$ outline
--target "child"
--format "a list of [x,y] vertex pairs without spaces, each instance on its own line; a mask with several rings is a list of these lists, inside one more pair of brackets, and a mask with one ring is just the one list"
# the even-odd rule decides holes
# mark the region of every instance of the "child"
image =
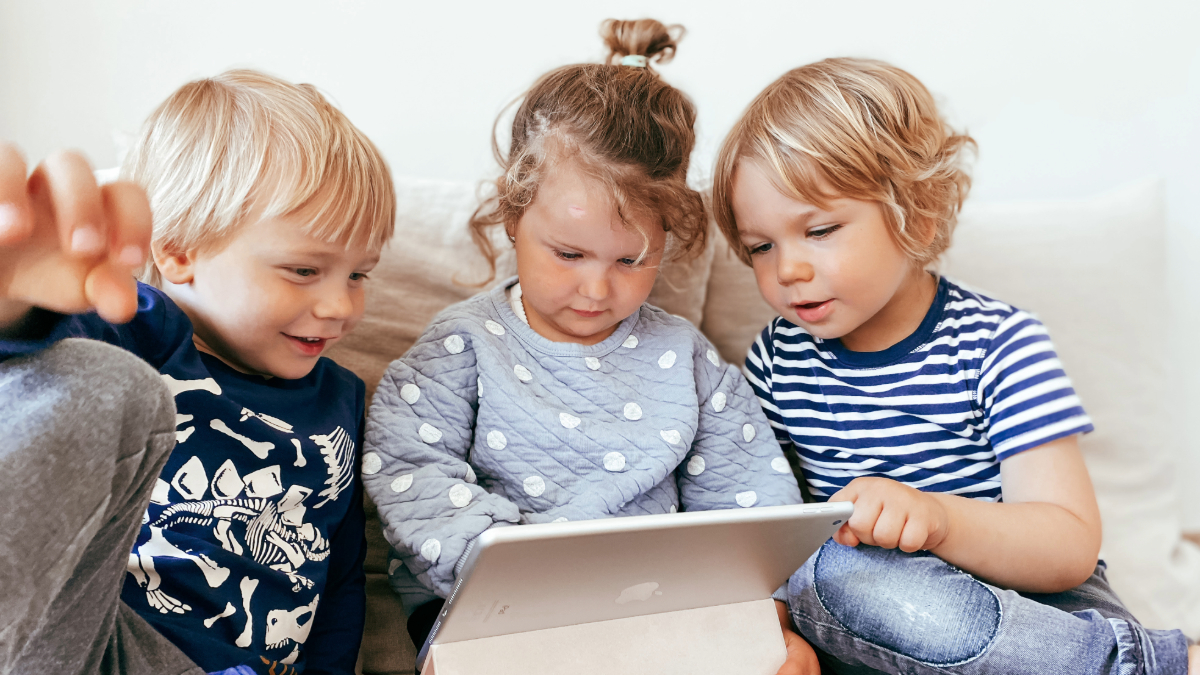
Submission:
[[[947,128],[923,84],[899,69],[876,61],[832,59],[790,71],[760,94],[732,130],[718,158],[713,205],[722,230],[743,261],[752,264],[762,296],[780,313],[750,350],[745,369],[782,446],[798,457],[809,490],[816,499],[854,502],[853,518],[791,578],[787,598],[792,620],[835,672],[950,673],[1186,673],[1188,644],[1181,632],[1144,629],[1110,590],[1099,562],[1100,518],[1076,437],[1093,429],[1060,364],[1044,328],[1033,316],[925,271],[947,246],[970,181],[958,158],[974,141]],[[816,658],[793,638],[786,672],[817,672]]]
[[[363,314],[365,280],[392,231],[395,207],[389,171],[372,143],[309,85],[295,85],[251,71],[234,71],[183,86],[150,117],[122,172],[131,181],[97,190],[85,162],[76,156],[55,157],[31,177],[25,205],[23,165],[11,150],[4,155],[8,230],[17,243],[0,250],[0,278],[6,278],[0,372],[4,419],[23,431],[2,459],[22,472],[6,472],[4,493],[22,509],[3,530],[4,672],[178,672],[353,673],[364,619],[364,534],[357,466],[364,407],[364,383],[319,354],[353,328]],[[133,287],[131,271],[149,253],[154,261],[146,276],[156,284]],[[158,375],[110,346],[69,337],[88,337],[122,347],[143,359]],[[103,313],[66,316],[48,311],[83,312],[93,306]]]
[[478,210],[471,224],[486,255],[495,259],[484,230],[501,223],[516,248],[517,277],[440,313],[405,357],[393,363],[379,385],[369,416],[363,472],[398,560],[392,563],[392,581],[411,613],[409,624],[416,644],[422,643],[464,559],[476,536],[494,526],[799,502],[799,488],[739,369],[723,364],[700,332],[686,321],[645,304],[666,251],[681,256],[703,246],[706,223],[701,197],[686,185],[685,176],[694,141],[694,109],[684,95],[661,80],[648,64],[672,57],[677,39],[657,21],[607,21],[603,31],[611,53],[607,63],[567,66],[546,74],[530,89],[516,113],[497,197]]

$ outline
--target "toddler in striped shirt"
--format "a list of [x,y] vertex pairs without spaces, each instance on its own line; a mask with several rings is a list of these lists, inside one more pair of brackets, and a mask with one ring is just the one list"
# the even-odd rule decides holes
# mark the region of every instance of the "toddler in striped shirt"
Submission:
[[820,673],[819,662],[834,672],[945,673],[1187,673],[1189,648],[1182,632],[1144,629],[1111,591],[1098,557],[1102,527],[1077,437],[1093,429],[1041,323],[1032,315],[926,271],[946,248],[971,181],[960,160],[975,141],[947,127],[926,87],[904,70],[873,60],[831,59],[790,71],[763,91],[734,126],[718,157],[713,196],[715,216],[735,252],[754,269],[760,292],[780,315],[767,326],[747,356],[746,371],[781,445],[799,467],[813,499],[854,502],[854,517],[777,594],[790,655],[782,673]]

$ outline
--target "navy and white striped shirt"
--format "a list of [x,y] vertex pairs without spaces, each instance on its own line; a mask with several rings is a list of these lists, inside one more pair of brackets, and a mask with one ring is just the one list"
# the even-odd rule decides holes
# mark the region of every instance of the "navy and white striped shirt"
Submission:
[[860,475],[889,477],[915,488],[993,501],[1001,498],[1000,461],[1021,452],[1073,434],[1090,432],[1093,427],[1059,361],[1044,326],[1029,313],[962,288],[942,278],[936,296],[919,329],[899,343],[881,352],[852,352],[836,340],[822,340],[779,316],[770,323],[749,351],[745,371],[782,446],[795,450],[812,496],[823,501]]

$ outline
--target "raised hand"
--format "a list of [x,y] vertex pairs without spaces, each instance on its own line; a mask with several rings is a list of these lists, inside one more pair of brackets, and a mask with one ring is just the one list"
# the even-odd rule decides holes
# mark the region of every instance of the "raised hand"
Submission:
[[152,225],[148,200],[140,187],[124,181],[97,187],[90,165],[80,154],[72,152],[57,153],[45,160],[26,178],[26,164],[14,146],[0,142],[0,334],[12,333],[33,306],[65,313],[77,313],[95,309],[105,321],[127,322],[137,310],[135,275],[148,255]]
[[891,549],[898,548],[906,552],[934,549],[945,540],[949,527],[949,515],[943,505],[934,497],[890,479],[875,477],[862,477],[854,480],[831,497],[830,501],[848,501],[854,504],[853,516],[834,534],[834,541],[847,546],[855,546],[860,543]]

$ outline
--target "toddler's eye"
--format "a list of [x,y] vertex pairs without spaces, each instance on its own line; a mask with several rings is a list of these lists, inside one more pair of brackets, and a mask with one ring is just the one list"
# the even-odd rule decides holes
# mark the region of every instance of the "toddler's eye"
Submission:
[[822,239],[827,237],[841,228],[841,225],[833,225],[829,226],[816,228],[808,231],[808,236],[815,239]]
[[363,281],[369,279],[367,273],[354,272],[350,274],[349,278],[353,281]]
[[294,268],[293,271],[297,276],[304,277],[309,277],[317,275],[317,270],[313,268]]
[[618,260],[619,263],[628,267],[632,267],[636,266],[639,262],[635,259],[629,258],[623,258]]
[[574,253],[555,250],[554,252],[556,256],[563,260],[572,261],[580,259],[582,255],[578,253]]
[[755,255],[768,252],[772,249],[773,245],[772,243],[763,243],[749,248],[751,256]]

